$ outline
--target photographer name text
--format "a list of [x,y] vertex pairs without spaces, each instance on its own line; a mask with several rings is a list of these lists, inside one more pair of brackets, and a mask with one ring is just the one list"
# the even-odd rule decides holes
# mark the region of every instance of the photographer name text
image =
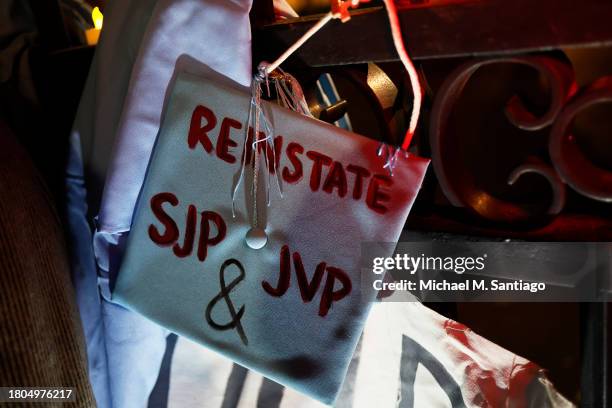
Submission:
[[387,282],[379,279],[372,282],[374,289],[378,291],[427,291],[442,292],[451,291],[455,292],[472,291],[492,291],[529,292],[534,293],[541,292],[546,290],[546,284],[542,282],[527,282],[522,280],[508,281],[502,281],[494,279],[489,281],[482,279],[467,279],[461,282],[453,282],[445,280],[427,279],[421,279],[417,281],[407,280],[402,280]]

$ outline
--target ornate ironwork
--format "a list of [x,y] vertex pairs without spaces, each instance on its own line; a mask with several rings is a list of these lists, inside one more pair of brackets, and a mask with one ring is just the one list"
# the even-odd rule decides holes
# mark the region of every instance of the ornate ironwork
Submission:
[[[605,202],[612,202],[612,171],[596,165],[588,158],[578,145],[577,141],[572,132],[572,124],[577,115],[598,104],[612,102],[612,75],[598,80],[583,90],[570,101],[561,113],[552,130],[549,145],[549,153],[552,161],[561,178],[576,191],[590,198]],[[612,135],[608,136],[612,142]]]
[[[450,118],[463,91],[470,79],[483,67],[495,64],[518,64],[535,70],[547,81],[550,92],[550,102],[546,112],[538,116],[532,113],[517,95],[512,96],[506,105],[505,114],[510,123],[522,130],[532,132],[544,129],[553,123],[563,108],[565,102],[572,91],[574,83],[570,68],[564,63],[553,58],[534,56],[536,57],[511,57],[470,61],[457,68],[446,80],[437,94],[432,111],[430,123],[430,144],[432,152],[432,161],[439,183],[446,196],[453,205],[466,207],[488,220],[511,222],[527,220],[542,214],[543,210],[532,205],[508,201],[493,193],[483,186],[478,177],[466,165],[464,158],[457,155],[461,144],[468,141],[449,131]],[[542,176],[550,184],[552,191],[552,200],[544,210],[545,214],[554,215],[561,211],[565,203],[565,186],[561,179],[551,166],[542,160],[530,158],[510,172],[507,178],[508,185],[515,185],[519,179],[529,172]],[[501,135],[486,135],[495,139]]]

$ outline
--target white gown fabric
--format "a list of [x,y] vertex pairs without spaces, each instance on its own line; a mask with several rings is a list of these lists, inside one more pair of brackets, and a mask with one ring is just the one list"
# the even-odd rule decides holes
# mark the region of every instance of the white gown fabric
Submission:
[[[133,65],[146,27],[156,0],[125,0],[108,2],[105,12],[106,16],[104,33],[97,48],[74,124],[71,139],[71,149],[66,177],[67,199],[67,217],[72,238],[72,270],[80,313],[86,337],[90,378],[99,407],[112,407],[111,381],[127,379],[140,384],[132,390],[131,401],[139,401],[139,404],[129,404],[124,406],[143,406],[155,378],[142,382],[138,374],[132,376],[130,366],[142,366],[143,362],[134,364],[135,359],[129,341],[125,348],[112,346],[116,339],[114,335],[108,336],[107,330],[115,330],[105,317],[113,314],[111,306],[101,299],[99,283],[105,286],[105,279],[99,277],[93,250],[91,220],[88,209],[87,198],[102,188],[115,138],[115,132],[130,78]],[[153,331],[152,339],[160,338],[163,345],[163,332],[136,315],[130,315],[122,309],[114,312],[118,315],[117,322],[125,321],[127,317],[132,318],[135,328],[145,334]],[[159,366],[159,341],[153,340],[154,347],[142,347],[138,355],[146,366],[145,370],[152,371]],[[108,363],[109,350],[113,350],[116,359],[126,362],[115,366]],[[127,385],[114,392],[118,396],[129,393]],[[85,185],[85,170],[88,175],[88,192]]]
[[[109,278],[115,271],[121,255],[122,236],[129,228],[134,204],[142,183],[150,152],[158,130],[165,93],[177,58],[185,54],[208,65],[243,84],[248,84],[251,76],[250,27],[248,17],[251,0],[115,0],[108,1],[103,32],[74,124],[70,162],[67,169],[68,215],[74,248],[72,265],[79,306],[87,340],[90,376],[99,407],[120,408],[144,407],[157,378],[166,343],[167,331],[137,315],[109,302]],[[88,177],[90,195],[100,188],[106,178],[93,245],[90,219],[86,202],[85,173]]]

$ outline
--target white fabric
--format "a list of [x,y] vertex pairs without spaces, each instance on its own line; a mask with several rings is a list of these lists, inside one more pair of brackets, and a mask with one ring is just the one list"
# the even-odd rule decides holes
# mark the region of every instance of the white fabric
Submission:
[[129,229],[136,200],[142,184],[150,155],[159,127],[164,100],[169,82],[172,76],[177,58],[185,53],[247,87],[251,78],[251,45],[248,15],[251,4],[251,0],[159,0],[142,43],[140,52],[132,73],[132,78],[117,133],[115,151],[105,187],[99,218],[99,230],[107,232],[123,232]]
[[[511,406],[540,408],[545,407],[565,408],[574,406],[557,392],[537,366],[481,337],[466,327],[445,318],[419,303],[384,303],[374,304],[364,332],[360,351],[352,360],[350,373],[335,407],[371,408],[420,407],[438,408],[460,406],[457,402],[453,406],[447,393],[426,365],[418,364],[413,385],[414,393],[413,405],[401,399],[407,395],[402,388],[410,385],[401,374],[402,354],[408,351],[402,347],[402,339],[408,336],[435,357],[461,389],[461,400],[465,407],[488,407]],[[221,408],[233,365],[230,361],[180,337],[173,356],[168,408],[186,408],[190,407]],[[321,408],[325,405],[288,389],[282,389],[282,397],[278,403],[267,405],[257,405],[258,400],[264,392],[263,377],[249,371],[244,379],[242,392],[236,398],[239,402],[236,408],[248,408],[259,406],[270,408]],[[529,384],[520,394],[513,391],[525,378]],[[351,368],[357,374],[352,380],[350,374]],[[449,331],[455,331],[456,335],[449,335]]]
[[[99,407],[112,407],[110,377],[126,379],[131,382],[118,387],[130,390],[130,385],[140,379],[129,376],[125,378],[121,376],[132,371],[123,364],[108,366],[107,339],[104,321],[110,312],[102,313],[105,302],[100,299],[98,285],[98,272],[96,267],[92,244],[91,220],[88,216],[87,195],[95,203],[96,192],[101,191],[114,141],[115,132],[134,61],[144,32],[156,0],[114,0],[107,1],[103,34],[97,48],[75,120],[71,138],[71,150],[66,171],[67,206],[66,211],[72,243],[72,272],[77,294],[77,300],[86,338],[89,374],[97,403]],[[134,315],[135,328],[144,334],[150,334],[150,340],[156,339],[155,332],[164,346],[163,336],[165,332],[142,318]],[[142,406],[155,379],[142,383],[131,394],[132,401],[140,401],[138,405]],[[139,354],[148,372],[154,371],[159,365],[160,358],[145,355],[146,347]],[[113,357],[130,365],[131,349],[121,348],[113,350]],[[88,174],[90,183],[85,187],[85,169]],[[116,394],[127,394],[119,389]]]
[[[96,198],[109,171],[111,193],[117,185],[122,192],[103,198],[106,225],[129,225],[113,218],[130,219],[133,208],[123,200],[137,195],[150,149],[157,132],[162,101],[177,55],[187,54],[221,70],[243,83],[248,82],[250,75],[250,29],[248,19],[250,1],[160,0],[109,0],[106,5],[103,31],[73,128],[72,151],[67,171],[68,209],[72,240],[76,249],[73,254],[73,272],[80,310],[87,341],[90,376],[99,407],[144,407],[156,379],[165,347],[166,330],[135,314],[99,298],[99,290],[108,295],[108,271],[119,260],[121,252],[121,235],[113,233],[127,228],[106,230],[96,235],[95,246],[99,270],[95,264],[85,195]],[[85,190],[85,169],[91,182]],[[142,159],[137,163],[131,162],[134,156]],[[114,146],[116,158],[111,161]]]

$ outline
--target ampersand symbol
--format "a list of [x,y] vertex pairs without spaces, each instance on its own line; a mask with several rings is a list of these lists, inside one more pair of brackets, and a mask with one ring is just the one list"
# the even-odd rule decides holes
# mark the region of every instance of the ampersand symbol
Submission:
[[[248,346],[248,340],[241,324],[241,318],[243,317],[245,310],[245,306],[240,307],[237,313],[231,300],[229,294],[235,286],[243,280],[245,276],[245,270],[241,263],[235,259],[228,259],[221,266],[219,275],[221,292],[211,300],[206,309],[205,316],[207,321],[210,326],[217,330],[223,331],[235,328],[244,344]],[[227,305],[231,317],[231,321],[224,324],[220,324],[214,321],[211,314],[212,310],[221,299],[224,299]],[[238,268],[240,273],[238,277],[231,281],[229,285],[226,285],[225,276],[225,269],[232,264]]]

